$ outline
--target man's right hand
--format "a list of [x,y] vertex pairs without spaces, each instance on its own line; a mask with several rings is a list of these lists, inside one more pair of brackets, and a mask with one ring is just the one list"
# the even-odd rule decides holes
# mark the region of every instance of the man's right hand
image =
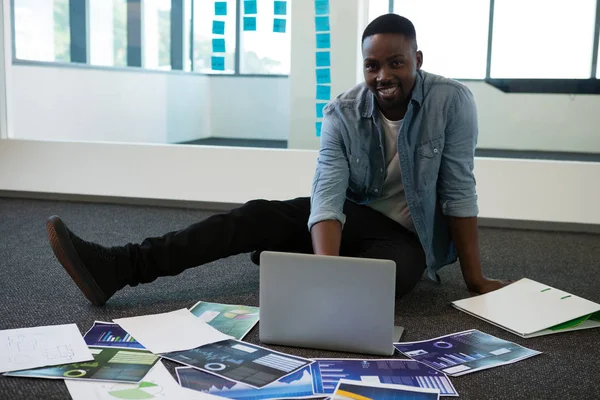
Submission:
[[312,227],[311,232],[313,251],[315,255],[327,255],[338,256],[339,254],[341,242],[342,227],[340,222],[336,220],[326,220],[317,223]]

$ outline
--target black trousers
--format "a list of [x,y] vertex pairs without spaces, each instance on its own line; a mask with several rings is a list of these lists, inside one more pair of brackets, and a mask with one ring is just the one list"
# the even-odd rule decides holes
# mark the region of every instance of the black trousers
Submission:
[[[160,276],[176,275],[187,269],[237,254],[265,250],[312,254],[312,243],[307,224],[310,212],[310,198],[305,197],[284,201],[253,200],[229,212],[215,215],[181,230],[168,233],[161,237],[147,238],[140,244],[129,244],[125,246],[128,251],[131,269],[127,281],[132,284],[151,282]],[[370,208],[346,201],[344,207],[346,222],[343,230],[340,252],[341,256],[395,260],[397,268],[396,296],[402,296],[411,290],[421,278],[426,266],[424,252],[416,235],[393,220]]]

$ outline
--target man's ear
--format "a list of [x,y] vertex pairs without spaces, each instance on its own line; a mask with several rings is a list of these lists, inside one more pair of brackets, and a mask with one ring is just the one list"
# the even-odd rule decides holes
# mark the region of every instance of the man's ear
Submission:
[[416,54],[417,63],[416,68],[418,72],[421,68],[423,63],[423,55],[422,51],[418,50]]

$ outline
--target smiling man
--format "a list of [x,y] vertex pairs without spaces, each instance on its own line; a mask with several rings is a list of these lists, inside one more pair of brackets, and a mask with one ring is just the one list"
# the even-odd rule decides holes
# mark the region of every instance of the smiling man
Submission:
[[486,293],[504,286],[505,282],[486,278],[482,271],[477,234],[477,199],[473,172],[474,152],[478,134],[476,110],[472,94],[465,86],[455,81],[422,71],[423,55],[418,49],[414,25],[407,19],[394,14],[387,14],[372,21],[364,31],[362,42],[365,82],[343,93],[325,107],[318,160],[311,196],[284,201],[253,200],[229,212],[215,215],[177,231],[145,239],[142,243],[108,248],[83,240],[71,232],[58,216],[50,217],[47,223],[48,236],[55,255],[87,298],[94,304],[102,305],[123,286],[151,282],[161,276],[176,275],[187,269],[240,253],[252,252],[252,260],[258,264],[260,251],[266,250],[394,260],[397,270],[396,292],[399,297],[410,291],[426,271],[429,278],[439,281],[438,270],[459,259],[464,279],[469,290],[476,293]]

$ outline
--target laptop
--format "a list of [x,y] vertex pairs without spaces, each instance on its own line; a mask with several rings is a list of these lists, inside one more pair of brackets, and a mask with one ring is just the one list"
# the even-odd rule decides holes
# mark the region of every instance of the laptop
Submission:
[[259,335],[261,343],[298,347],[388,356],[394,353],[393,342],[400,338],[395,335],[394,318],[396,264],[390,260],[371,259],[262,251],[260,258],[260,312]]

